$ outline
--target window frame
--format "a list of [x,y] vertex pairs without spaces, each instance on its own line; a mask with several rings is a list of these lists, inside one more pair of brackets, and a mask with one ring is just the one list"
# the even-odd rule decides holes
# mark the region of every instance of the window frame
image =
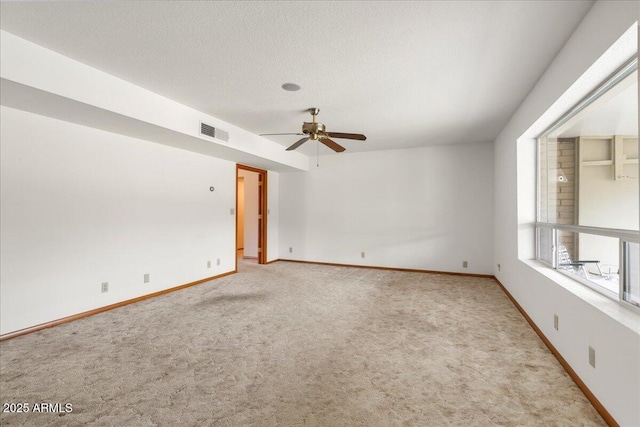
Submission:
[[[640,310],[640,305],[624,299],[624,293],[627,287],[627,283],[629,279],[629,257],[628,244],[633,243],[640,244],[640,232],[632,230],[593,227],[587,226],[569,225],[541,222],[536,222],[536,260],[541,263],[570,278],[596,291],[601,294],[618,301],[637,310]],[[618,238],[619,252],[619,286],[617,294],[613,294],[597,284],[586,279],[557,268],[557,250],[558,246],[557,235],[557,231],[566,231],[614,238]],[[539,232],[541,229],[552,230],[552,264],[540,258],[539,251],[540,247],[539,240]]]
[[[541,221],[542,214],[541,209],[542,194],[541,175],[541,140],[570,120],[592,103],[633,73],[638,71],[638,52],[616,70],[599,85],[536,137],[536,155],[535,162],[536,166],[535,219],[535,259],[544,265],[599,293],[635,310],[640,310],[640,304],[625,299],[625,293],[630,276],[629,243],[640,244],[640,230],[629,230],[576,225],[561,224],[553,222]],[[558,236],[558,231],[564,231],[608,237],[617,238],[619,243],[619,279],[617,295],[589,280],[558,268],[557,262]],[[541,230],[551,230],[551,263],[541,258],[541,247],[540,236]],[[549,219],[548,213],[546,219]]]

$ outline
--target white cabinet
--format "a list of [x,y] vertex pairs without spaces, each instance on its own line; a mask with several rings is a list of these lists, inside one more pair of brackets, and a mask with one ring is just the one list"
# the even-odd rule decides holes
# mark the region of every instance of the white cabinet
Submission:
[[616,135],[612,136],[583,136],[579,137],[578,147],[580,171],[585,167],[608,167],[611,173],[611,179],[615,180],[628,179],[638,179],[638,136],[633,136]]

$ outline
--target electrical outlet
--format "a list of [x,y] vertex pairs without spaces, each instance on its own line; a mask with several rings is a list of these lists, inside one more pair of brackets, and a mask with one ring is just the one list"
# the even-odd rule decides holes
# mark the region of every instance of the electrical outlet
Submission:
[[554,328],[555,330],[559,330],[559,318],[557,314],[554,314]]
[[501,270],[501,264],[498,263],[497,266],[499,273]]
[[463,261],[463,268],[467,268],[468,267],[468,263],[467,261]]
[[267,209],[267,215],[270,215],[270,209]]
[[211,268],[211,262],[209,259],[207,262],[207,268]]
[[365,252],[361,252],[361,258],[365,258]]
[[150,274],[146,273],[148,274],[144,274],[144,283],[149,283],[150,281]]
[[594,368],[596,367],[595,363],[595,349],[590,346],[589,347],[589,364]]
[[109,284],[108,282],[102,282],[101,287],[101,292],[104,293],[108,292]]
[[293,248],[291,247],[289,247],[289,253],[292,253],[293,252]]
[[232,208],[230,210],[230,215],[235,215],[235,210],[236,209]]
[[219,267],[220,263],[220,258],[217,258],[216,262],[216,266],[217,264]]

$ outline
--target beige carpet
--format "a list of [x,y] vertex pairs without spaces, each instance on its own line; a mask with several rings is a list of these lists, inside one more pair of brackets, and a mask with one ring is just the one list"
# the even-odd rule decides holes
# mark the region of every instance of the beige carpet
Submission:
[[241,273],[5,342],[0,344],[0,393],[2,402],[72,403],[73,412],[66,414],[0,414],[1,425],[108,426],[485,426],[501,425],[579,426],[605,425],[602,419],[493,280],[453,276],[312,265],[282,262],[264,266],[242,261]]

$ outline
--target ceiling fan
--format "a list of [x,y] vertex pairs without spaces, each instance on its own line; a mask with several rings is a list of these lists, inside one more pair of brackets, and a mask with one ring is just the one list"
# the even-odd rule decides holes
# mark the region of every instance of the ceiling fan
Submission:
[[280,135],[306,135],[285,150],[288,151],[294,150],[309,140],[317,140],[336,152],[342,152],[346,149],[329,138],[340,138],[365,141],[367,136],[360,134],[333,132],[327,132],[324,124],[316,122],[316,117],[320,110],[317,108],[310,108],[307,110],[312,116],[312,122],[304,122],[302,126],[302,133],[283,133],[261,134],[261,136]]

